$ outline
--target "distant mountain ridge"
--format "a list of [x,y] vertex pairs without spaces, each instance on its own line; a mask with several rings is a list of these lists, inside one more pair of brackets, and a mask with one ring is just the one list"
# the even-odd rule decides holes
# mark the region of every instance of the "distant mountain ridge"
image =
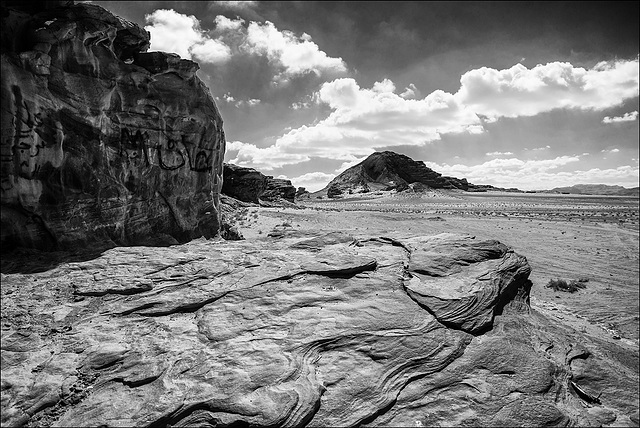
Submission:
[[417,190],[422,188],[441,189],[456,189],[471,192],[483,192],[489,190],[495,190],[521,192],[517,189],[506,189],[498,188],[488,185],[475,185],[469,182],[464,178],[460,178],[445,176],[427,167],[423,161],[416,161],[405,155],[389,151],[374,153],[358,164],[346,170],[332,180],[326,187],[315,194],[335,197],[347,193],[364,193],[380,190],[391,190],[402,191],[410,189]]
[[538,192],[551,193],[565,193],[572,194],[595,195],[629,196],[640,196],[640,187],[626,188],[622,186],[615,185],[593,184],[578,184],[572,186],[562,187],[558,187],[548,190],[543,190]]

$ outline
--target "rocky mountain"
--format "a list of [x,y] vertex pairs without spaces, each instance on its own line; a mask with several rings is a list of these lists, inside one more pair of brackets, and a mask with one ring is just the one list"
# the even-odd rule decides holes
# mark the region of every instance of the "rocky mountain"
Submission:
[[220,220],[218,202],[222,179],[225,142],[222,119],[208,89],[196,75],[199,65],[174,54],[148,52],[149,34],[143,29],[91,3],[47,2],[2,2],[1,115],[2,133],[0,166],[2,217],[1,243],[4,251],[17,246],[45,249],[148,244],[169,244],[187,241],[200,236],[211,237],[218,233]]
[[640,187],[630,188],[626,188],[622,186],[615,186],[599,184],[577,184],[577,185],[566,187],[558,187],[548,190],[540,191],[546,193],[564,193],[571,194],[594,195],[626,196],[634,196],[636,197],[640,195]]
[[405,155],[389,151],[374,152],[362,162],[346,170],[336,177],[323,189],[315,194],[316,196],[325,195],[329,197],[335,197],[349,193],[364,193],[376,190],[393,190],[402,191],[410,189],[415,191],[421,188],[440,189],[457,189],[465,191],[480,191],[495,190],[520,191],[516,189],[502,189],[487,185],[475,185],[467,182],[465,178],[458,178],[445,176],[427,167],[423,161],[416,161]]
[[[586,338],[578,338],[557,320],[533,311],[529,304],[529,263],[502,243],[449,234],[424,237],[354,237],[343,232],[319,232],[312,234],[295,233],[256,241],[193,241],[176,247],[117,247],[90,261],[62,264],[43,273],[2,274],[2,426],[285,426],[566,426],[637,425],[637,372],[603,353]],[[15,265],[24,271],[28,266],[22,261]]]
[[254,169],[239,166],[232,164],[225,163],[224,166],[222,193],[226,195],[244,202],[247,202],[267,204],[272,202],[285,201],[293,203],[296,193],[296,188],[292,185],[290,180],[278,179],[265,175]]

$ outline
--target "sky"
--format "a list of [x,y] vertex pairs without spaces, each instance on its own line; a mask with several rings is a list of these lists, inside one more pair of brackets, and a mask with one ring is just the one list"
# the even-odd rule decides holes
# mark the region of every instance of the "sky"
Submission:
[[466,179],[472,183],[532,190],[591,183],[635,187],[639,185],[639,5],[637,1],[614,2],[387,2],[131,1],[93,1],[112,12],[145,28],[151,35],[150,51],[172,52],[200,63],[199,77],[209,87],[223,118],[227,144],[225,162],[258,169],[261,173],[291,180],[294,185],[315,192],[344,170],[376,151],[389,150],[420,160],[440,174]]

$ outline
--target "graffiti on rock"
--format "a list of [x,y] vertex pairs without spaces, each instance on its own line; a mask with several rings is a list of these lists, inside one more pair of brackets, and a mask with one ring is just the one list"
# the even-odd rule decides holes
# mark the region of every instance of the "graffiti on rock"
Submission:
[[119,155],[124,158],[127,163],[135,167],[156,165],[164,170],[171,171],[186,167],[195,172],[209,172],[213,169],[214,151],[200,147],[190,142],[186,135],[175,135],[162,138],[159,134],[157,139],[162,141],[154,141],[147,131],[142,132],[141,130],[132,131],[127,128],[122,128],[121,135]]
[[3,138],[2,143],[0,160],[2,172],[2,182],[0,189],[4,192],[13,188],[13,179],[9,176],[15,176],[30,180],[37,178],[43,165],[50,163],[54,166],[60,166],[63,159],[63,148],[64,134],[61,123],[53,117],[44,117],[42,112],[38,112],[36,104],[32,101],[25,100],[19,86],[13,84],[11,88],[14,110],[11,116],[11,125],[7,131],[6,138]]

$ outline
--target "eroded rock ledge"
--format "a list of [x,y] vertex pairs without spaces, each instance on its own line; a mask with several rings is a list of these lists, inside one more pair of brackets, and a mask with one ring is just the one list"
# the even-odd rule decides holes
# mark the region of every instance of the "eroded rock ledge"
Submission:
[[288,205],[293,204],[296,193],[296,188],[292,185],[290,180],[272,178],[272,176],[267,176],[252,168],[242,167],[237,165],[224,163],[224,180],[222,191],[224,194],[244,202],[254,203],[269,206],[273,203],[277,204],[279,202]]
[[1,105],[2,135],[0,165],[2,216],[1,244],[4,251],[17,246],[42,249],[86,248],[95,246],[173,244],[201,236],[214,237],[220,229],[219,195],[222,183],[222,165],[225,143],[222,120],[208,89],[196,75],[198,64],[168,53],[148,52],[149,34],[137,25],[115,16],[101,7],[86,3],[63,5],[69,2],[34,2],[34,6],[12,2],[21,9],[2,6]]
[[613,376],[620,385],[626,382],[621,368],[602,365],[596,354],[575,351],[554,323],[529,309],[526,259],[498,242],[448,234],[406,239],[394,237],[356,237],[340,232],[310,235],[293,232],[282,238],[240,242],[194,240],[181,246],[113,248],[91,261],[64,263],[42,274],[2,274],[2,426],[162,426],[225,425],[244,423],[256,426],[432,426],[445,425],[504,426],[589,425],[624,419],[632,411],[630,397],[601,396],[602,405],[590,407],[570,389],[570,380],[588,390],[597,384],[584,384],[590,369]]

